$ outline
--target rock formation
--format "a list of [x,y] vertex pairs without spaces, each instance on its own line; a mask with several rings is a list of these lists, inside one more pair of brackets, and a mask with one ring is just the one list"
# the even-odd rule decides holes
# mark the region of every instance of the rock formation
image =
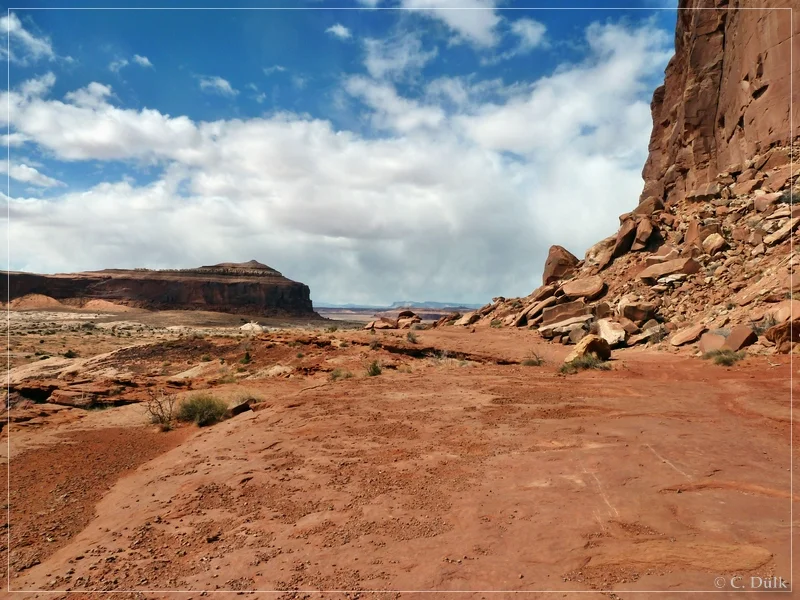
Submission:
[[0,295],[11,300],[32,294],[39,294],[79,306],[90,300],[99,299],[132,307],[161,310],[203,310],[265,316],[318,317],[313,310],[308,286],[285,278],[280,272],[254,260],[244,263],[224,263],[192,269],[170,270],[119,270],[113,269],[82,273],[46,275],[18,272],[12,272],[0,279]]
[[[644,188],[637,207],[620,217],[619,231],[590,248],[581,262],[560,246],[552,247],[544,268],[544,284],[525,298],[499,299],[475,312],[471,325],[535,327],[544,337],[575,344],[591,332],[614,346],[662,342],[666,337],[673,347],[697,343],[703,348],[736,350],[750,346],[765,352],[787,352],[800,347],[800,313],[792,309],[800,298],[800,257],[794,247],[800,216],[797,164],[800,121],[790,122],[790,100],[800,107],[800,86],[790,87],[792,33],[795,57],[800,57],[800,11],[790,11],[791,0],[763,0],[759,9],[736,0],[680,0],[674,54],[665,72],[665,83],[654,92],[652,103],[653,126],[648,157],[643,170]],[[794,78],[800,82],[800,60],[794,60]]]

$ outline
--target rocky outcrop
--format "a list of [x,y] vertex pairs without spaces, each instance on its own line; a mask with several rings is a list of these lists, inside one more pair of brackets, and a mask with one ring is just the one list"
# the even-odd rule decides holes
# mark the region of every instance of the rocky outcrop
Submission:
[[[543,337],[569,345],[594,334],[614,346],[667,343],[666,348],[693,347],[771,352],[800,351],[800,338],[790,324],[799,318],[794,303],[800,304],[800,256],[796,248],[800,216],[797,158],[791,165],[792,147],[796,158],[800,139],[800,119],[790,123],[790,100],[800,105],[800,85],[790,90],[791,48],[800,57],[800,11],[789,11],[793,0],[760,0],[758,8],[738,0],[680,0],[675,40],[675,54],[665,72],[665,83],[654,92],[651,106],[653,122],[649,156],[643,170],[644,187],[637,207],[619,217],[619,231],[589,248],[582,262],[560,246],[552,246],[544,268],[544,285],[524,298],[503,299],[481,309],[474,326],[493,324],[535,328]],[[794,61],[794,75],[800,81],[800,61]]]
[[90,300],[100,299],[123,305],[154,310],[203,310],[264,316],[318,317],[313,310],[308,286],[285,278],[281,273],[256,261],[244,263],[226,263],[194,269],[172,270],[118,270],[114,269],[70,274],[43,275],[11,271],[7,277],[0,277],[0,296],[5,297],[7,292],[11,300],[32,294],[39,294],[79,306]]

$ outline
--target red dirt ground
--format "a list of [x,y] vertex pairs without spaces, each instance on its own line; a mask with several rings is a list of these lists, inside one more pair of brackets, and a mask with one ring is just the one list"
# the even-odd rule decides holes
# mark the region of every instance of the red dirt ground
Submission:
[[[184,344],[138,349],[123,356],[154,381],[143,365],[160,366],[169,353],[166,378],[198,364],[200,351],[235,365],[245,346],[253,359],[236,376],[252,376],[278,364],[295,368],[292,374],[232,381],[212,373],[190,383],[229,399],[245,390],[262,398],[255,409],[206,429],[187,425],[167,434],[146,426],[140,404],[90,412],[69,408],[70,419],[11,424],[11,585],[13,590],[42,590],[26,597],[61,598],[66,590],[130,590],[124,597],[199,597],[201,590],[276,590],[266,597],[345,597],[344,593],[310,593],[315,590],[352,591],[346,597],[416,598],[414,591],[482,591],[457,597],[509,598],[488,591],[552,590],[567,598],[603,589],[587,597],[634,597],[629,590],[711,591],[718,576],[732,596],[731,577],[790,577],[790,495],[790,357],[750,357],[732,367],[723,367],[680,353],[633,349],[615,353],[612,370],[560,375],[557,367],[569,348],[544,344],[528,330],[418,331],[418,344],[410,344],[399,333],[373,336],[362,332],[313,333],[294,331],[263,335],[247,342],[205,338],[194,352]],[[542,367],[495,363],[522,361],[534,349],[546,359]],[[380,377],[366,377],[364,368],[375,359],[384,365]],[[420,348],[437,349],[436,358],[402,355]],[[330,381],[334,368],[351,371],[354,377]],[[195,590],[195,594],[177,594],[168,590]]]

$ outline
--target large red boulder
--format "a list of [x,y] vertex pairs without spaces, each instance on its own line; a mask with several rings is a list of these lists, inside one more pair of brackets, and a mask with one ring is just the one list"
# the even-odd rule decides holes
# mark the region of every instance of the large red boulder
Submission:
[[546,285],[556,282],[574,273],[579,259],[564,248],[555,244],[550,248],[548,256],[544,266],[543,279],[543,284]]

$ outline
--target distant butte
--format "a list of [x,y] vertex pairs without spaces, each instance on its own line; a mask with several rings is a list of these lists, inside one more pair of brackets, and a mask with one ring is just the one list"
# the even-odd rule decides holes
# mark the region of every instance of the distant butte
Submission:
[[226,262],[192,269],[151,270],[147,269],[110,269],[88,272],[46,275],[11,271],[7,278],[0,278],[0,294],[12,300],[32,294],[39,294],[79,306],[90,300],[99,299],[126,306],[155,310],[201,310],[262,316],[319,317],[313,310],[308,286],[285,277],[278,271],[256,260],[241,263]]

